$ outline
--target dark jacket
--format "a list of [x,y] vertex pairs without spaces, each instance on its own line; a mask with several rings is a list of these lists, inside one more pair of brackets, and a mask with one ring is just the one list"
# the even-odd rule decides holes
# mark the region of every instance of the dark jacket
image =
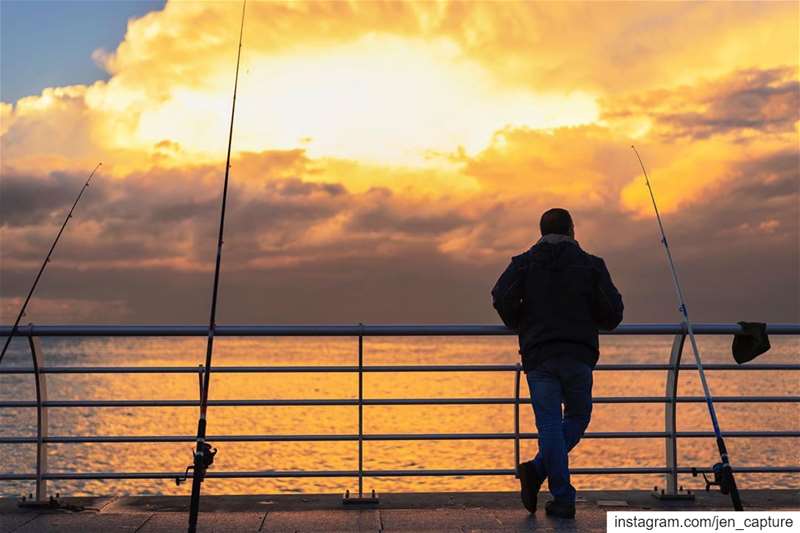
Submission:
[[518,333],[523,365],[526,373],[548,358],[556,356],[574,356],[594,366],[599,356],[598,329],[612,330],[623,320],[623,302],[602,259],[584,252],[573,239],[547,236],[523,254],[513,257],[510,264],[502,274],[492,291],[493,304],[506,326]]

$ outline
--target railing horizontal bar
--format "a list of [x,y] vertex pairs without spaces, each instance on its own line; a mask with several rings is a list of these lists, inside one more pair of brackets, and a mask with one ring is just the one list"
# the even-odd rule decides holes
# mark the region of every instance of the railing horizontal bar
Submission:
[[[58,444],[97,443],[161,443],[194,442],[197,437],[189,435],[146,435],[140,436],[122,435],[116,436],[52,436],[44,438],[44,442]],[[440,440],[511,440],[515,438],[515,433],[433,433],[429,434],[366,434],[362,437],[367,441],[417,441]],[[223,435],[206,437],[210,442],[299,442],[358,441],[358,435],[337,434],[319,435]],[[670,435],[666,432],[588,432],[581,438],[588,439],[598,439],[663,438]],[[724,437],[735,438],[800,438],[800,431],[731,431],[722,433]],[[5,437],[0,437],[0,444],[16,444],[37,443],[36,437]],[[712,432],[676,432],[677,438],[710,438],[716,435]],[[520,433],[520,439],[538,439],[538,433]]]
[[[46,407],[57,408],[102,407],[199,407],[199,400],[50,400],[41,403]],[[389,398],[385,399],[364,399],[363,404],[369,406],[430,405],[512,405],[518,402],[513,398],[431,398],[409,399]],[[251,406],[347,406],[358,405],[358,399],[255,399],[251,400],[209,400],[207,405],[218,407]],[[714,403],[795,403],[800,402],[800,396],[727,396],[713,398]],[[665,403],[671,400],[663,397],[624,396],[620,397],[595,397],[592,403],[607,404]],[[10,400],[0,402],[0,408],[31,408],[37,405],[36,401]],[[680,403],[705,403],[705,397],[679,397],[675,400]],[[518,403],[526,404],[531,401],[526,398],[521,398]]]
[[[97,367],[81,366],[70,366],[68,367],[44,367],[39,369],[40,373],[55,374],[123,374],[178,373],[197,374],[199,368],[188,366],[102,366]],[[515,371],[517,365],[374,365],[363,367],[364,372],[388,373],[397,372],[488,372]],[[357,366],[221,366],[211,368],[216,373],[353,373],[359,371]],[[745,365],[711,363],[704,365],[704,370],[721,370],[746,371],[762,370],[783,371],[800,370],[800,364],[757,364]],[[600,364],[594,369],[600,371],[660,371],[672,369],[669,364]],[[33,368],[28,367],[12,367],[0,368],[0,374],[34,374]],[[681,365],[680,370],[697,370],[696,365]]]
[[[306,478],[342,477],[355,477],[359,475],[357,471],[210,471],[206,473],[205,478],[278,478],[283,477]],[[186,475],[182,472],[91,472],[73,473],[69,472],[57,473],[49,472],[44,477],[48,480],[82,480],[105,479],[172,479]],[[35,475],[30,474],[0,473],[0,481],[28,480],[35,479]],[[190,471],[188,477],[193,477]]]
[[[741,438],[800,438],[800,431],[721,431],[722,437]],[[680,431],[675,433],[677,438],[695,438],[716,437],[715,433],[706,431]]]
[[[198,374],[198,366],[160,366],[156,367],[140,366],[132,366],[118,367],[114,366],[92,367],[74,366],[72,367],[44,367],[39,369],[40,372],[50,374],[149,374],[153,373],[160,374],[173,374],[177,373]],[[358,368],[354,366],[224,366],[218,367],[214,366],[211,370],[215,373],[330,373],[334,372],[347,373],[357,372]],[[22,368],[9,367],[0,369],[0,374],[33,374],[33,368]]]
[[[206,478],[311,478],[334,477],[358,477],[358,471],[207,471]],[[410,477],[455,476],[510,476],[516,474],[514,469],[433,470],[432,470],[365,470],[363,474],[367,477]],[[183,475],[183,472],[95,472],[75,473],[65,472],[61,473],[49,472],[44,477],[48,480],[138,479],[172,479]],[[570,473],[574,475],[596,475],[619,474],[623,475],[664,474],[669,471],[665,467],[590,467],[588,468],[571,468]],[[736,473],[800,473],[800,466],[741,466],[733,468]],[[0,481],[35,480],[35,473],[0,473]],[[682,467],[677,469],[679,474],[693,473],[691,468]],[[697,468],[697,472],[711,473],[711,468]]]
[[[218,336],[352,336],[468,336],[515,335],[503,325],[487,324],[397,325],[376,325],[237,325],[217,326],[214,334]],[[125,336],[129,337],[152,336],[192,336],[203,337],[209,333],[205,325],[27,325],[18,327],[18,336]],[[679,323],[658,324],[645,323],[641,324],[622,324],[613,331],[601,333],[615,335],[672,335],[684,332],[684,326]],[[695,323],[692,328],[696,334],[733,334],[741,331],[741,326],[735,323]],[[767,324],[767,333],[774,335],[782,334],[795,335],[800,334],[800,324],[784,323]],[[10,334],[11,325],[0,326],[0,337]]]

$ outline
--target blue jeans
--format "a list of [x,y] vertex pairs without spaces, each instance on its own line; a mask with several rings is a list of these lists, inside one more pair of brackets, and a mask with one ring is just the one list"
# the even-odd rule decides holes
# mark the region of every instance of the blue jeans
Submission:
[[[576,497],[575,489],[570,482],[568,452],[580,441],[590,421],[592,406],[592,367],[586,363],[566,356],[549,358],[527,373],[527,380],[529,385],[539,438],[539,451],[533,461],[541,480],[547,477],[550,492],[556,500],[573,505]],[[564,403],[563,417],[561,407]]]

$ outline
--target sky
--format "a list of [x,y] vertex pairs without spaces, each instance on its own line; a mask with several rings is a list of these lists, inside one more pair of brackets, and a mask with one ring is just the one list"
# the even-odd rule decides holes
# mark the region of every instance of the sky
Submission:
[[[800,321],[800,297],[800,15],[797,3],[477,3],[437,2],[253,2],[247,5],[220,291],[218,323],[497,322],[488,292],[510,259],[537,241],[539,215],[550,206],[570,209],[581,247],[605,260],[626,302],[625,322],[678,321],[671,279],[641,171],[630,146],[635,143],[648,167],[693,319],[700,321]],[[2,3],[2,80],[0,84],[0,319],[12,320],[75,194],[98,160],[104,164],[63,236],[25,321],[44,322],[204,323],[208,316],[241,6],[235,2],[175,2],[159,3]]]
[[118,0],[111,2],[99,2],[95,0],[42,1],[3,0],[0,5],[0,97],[3,102],[12,103],[23,97],[38,94],[47,87],[89,83],[108,79],[108,73],[92,59],[92,52],[98,48],[113,49],[123,40],[129,19],[163,8],[164,2],[152,0],[146,1]]

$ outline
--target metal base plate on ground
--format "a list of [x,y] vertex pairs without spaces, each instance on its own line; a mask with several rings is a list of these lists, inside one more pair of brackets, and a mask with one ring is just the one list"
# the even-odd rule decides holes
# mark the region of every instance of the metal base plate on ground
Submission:
[[363,506],[378,505],[380,501],[374,489],[371,493],[371,496],[367,496],[363,495],[359,496],[351,496],[349,489],[343,497],[342,502],[344,506]]
[[17,507],[27,509],[35,509],[39,510],[48,509],[58,509],[63,507],[63,505],[59,498],[51,496],[46,500],[37,500],[30,495],[27,497],[24,496],[17,501]]
[[666,501],[695,501],[695,494],[690,490],[684,491],[682,486],[677,493],[672,494],[668,493],[663,489],[659,490],[655,490],[652,492],[652,496],[659,500]]

